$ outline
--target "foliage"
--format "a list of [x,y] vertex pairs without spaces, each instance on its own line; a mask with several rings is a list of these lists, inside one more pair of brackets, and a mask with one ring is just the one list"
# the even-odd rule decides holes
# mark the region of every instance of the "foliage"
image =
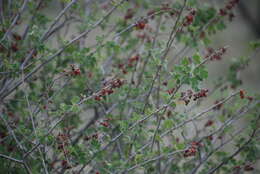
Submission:
[[[259,94],[254,94],[241,88],[242,81],[237,74],[245,69],[258,50],[260,41],[251,42],[248,54],[235,59],[230,63],[229,73],[207,89],[204,82],[212,82],[207,65],[223,60],[230,47],[212,48],[212,36],[225,29],[235,16],[233,12],[239,0],[230,0],[215,7],[210,3],[197,0],[169,1],[165,4],[155,0],[115,0],[111,1],[47,0],[2,2],[0,34],[0,119],[0,168],[2,173],[94,173],[98,174],[141,173],[177,173],[198,174],[226,173],[255,170],[254,165],[260,157],[259,130]],[[51,14],[54,9],[55,15]]]

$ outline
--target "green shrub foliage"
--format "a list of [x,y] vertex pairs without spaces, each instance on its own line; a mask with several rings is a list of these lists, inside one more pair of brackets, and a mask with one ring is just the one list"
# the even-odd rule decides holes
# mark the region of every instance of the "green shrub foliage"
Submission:
[[[255,94],[241,87],[242,83],[239,73],[248,67],[250,60],[256,56],[260,43],[256,41],[245,45],[249,51],[240,57],[228,58],[227,54],[233,45],[214,46],[214,35],[221,32],[235,19],[238,0],[227,0],[218,2],[207,0],[171,0],[167,1],[149,0],[26,0],[0,1],[0,120],[0,173],[22,174],[27,173],[49,173],[140,174],[188,174],[239,173],[243,171],[257,171],[255,164],[260,157],[259,106],[259,94]],[[218,78],[210,76],[208,72],[208,64],[214,64],[220,61],[226,61],[230,66],[225,76]]]

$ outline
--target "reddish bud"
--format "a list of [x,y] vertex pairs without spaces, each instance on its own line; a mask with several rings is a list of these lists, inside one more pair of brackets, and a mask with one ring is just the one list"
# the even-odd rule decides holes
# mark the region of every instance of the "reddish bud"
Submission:
[[167,83],[166,81],[162,83],[165,87],[166,86],[168,85],[168,81]]
[[98,133],[95,134],[94,135],[93,133],[92,138],[97,139],[98,139]]
[[76,69],[74,69],[73,74],[76,75],[80,75],[81,73],[80,69],[78,68]]
[[208,127],[213,125],[215,123],[211,120],[208,120],[205,125],[205,127]]
[[17,41],[20,41],[22,39],[20,35],[14,33],[12,34],[13,38]]
[[101,125],[105,127],[109,127],[109,123],[107,122],[100,122]]
[[253,171],[254,169],[255,168],[251,165],[249,164],[244,166],[244,171]]
[[249,96],[246,97],[250,102],[253,101],[253,97]]
[[125,74],[129,73],[124,69],[122,69],[122,73]]
[[245,91],[244,90],[240,90],[239,92],[241,100],[242,99],[246,98],[245,97]]
[[136,24],[136,28],[142,30],[145,28],[146,24],[144,21],[140,21]]
[[85,141],[89,141],[91,138],[92,137],[86,136],[84,138]]
[[213,140],[213,136],[211,135],[206,138],[211,141]]
[[97,101],[101,101],[102,98],[99,96],[95,96],[95,98],[93,98]]
[[185,17],[187,18],[186,19],[189,24],[192,23],[194,18],[193,15],[189,15]]
[[17,43],[12,43],[11,46],[12,51],[17,52],[19,49]]
[[222,16],[226,16],[227,15],[227,11],[224,9],[220,9],[219,11],[219,15]]

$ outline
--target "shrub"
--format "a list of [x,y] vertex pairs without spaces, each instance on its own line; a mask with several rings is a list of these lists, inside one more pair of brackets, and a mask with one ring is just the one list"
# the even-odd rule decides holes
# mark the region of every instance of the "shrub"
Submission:
[[[0,62],[0,100],[1,104],[0,143],[0,167],[2,173],[94,173],[98,174],[141,173],[185,173],[189,174],[236,173],[255,170],[254,165],[259,157],[259,94],[254,94],[241,88],[242,81],[237,74],[245,68],[260,46],[258,41],[250,43],[248,54],[235,59],[231,64],[227,75],[212,83],[213,77],[208,77],[208,65],[223,60],[230,47],[225,45],[219,48],[212,48],[212,36],[225,29],[227,24],[232,21],[235,16],[233,12],[239,2],[234,0],[221,3],[216,7],[209,3],[192,0],[162,2],[154,0],[144,0],[84,1],[70,0],[46,1],[41,0],[25,1],[1,1]],[[210,87],[204,83],[209,81]],[[49,14],[54,10],[55,15]]]

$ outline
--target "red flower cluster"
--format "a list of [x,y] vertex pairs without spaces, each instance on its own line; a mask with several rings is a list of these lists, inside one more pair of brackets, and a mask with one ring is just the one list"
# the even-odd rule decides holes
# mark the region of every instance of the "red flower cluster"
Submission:
[[192,96],[194,96],[194,99],[193,100],[195,101],[200,98],[207,97],[207,94],[209,90],[207,89],[202,89],[197,93],[196,93]]
[[110,126],[109,121],[112,119],[106,119],[101,122],[99,122],[99,124],[105,127],[109,127]]
[[143,20],[141,20],[137,22],[135,26],[137,28],[135,29],[142,30],[146,27],[146,24],[147,22]]
[[187,106],[189,104],[191,99],[193,95],[193,91],[191,90],[187,90],[186,92],[182,92],[181,95],[181,100],[183,100]]
[[70,64],[71,68],[70,74],[74,76],[80,75],[81,73],[80,69],[79,68],[75,68],[75,65],[72,64],[71,66]]
[[[254,169],[254,167],[250,164],[246,164],[246,166],[245,164],[243,168],[244,170],[245,171],[253,171]],[[232,168],[235,170],[240,171],[241,170],[241,166],[240,167],[239,165]]]
[[184,157],[186,157],[195,156],[197,152],[197,150],[198,148],[204,146],[199,142],[194,141],[194,142],[191,143],[191,147],[190,147],[186,150],[184,152]]
[[101,125],[105,127],[109,127],[109,123],[107,122],[100,122]]
[[128,59],[128,66],[131,67],[133,66],[133,63],[139,60],[140,56],[138,54]]
[[254,169],[254,167],[252,165],[248,164],[244,166],[244,171],[253,171]]
[[185,18],[183,25],[184,27],[187,26],[191,25],[193,23],[195,15],[196,15],[196,12],[193,8]]
[[80,75],[81,73],[80,69],[78,68],[74,70],[73,73],[75,75]]
[[226,48],[222,47],[224,48],[221,48],[215,51],[213,48],[208,48],[207,51],[208,52],[205,58],[210,58],[210,60],[221,60],[223,55],[224,55],[225,52],[226,54]]
[[185,105],[188,105],[189,104],[191,99],[193,98],[194,101],[198,100],[200,98],[207,97],[207,94],[209,90],[207,89],[201,89],[199,92],[195,93],[191,90],[187,90],[186,92],[182,92],[181,95],[181,101],[182,99],[185,103]]
[[234,16],[234,15],[231,11],[239,2],[239,0],[230,0],[225,7],[220,9],[219,11],[219,15],[222,16],[230,15],[229,16],[230,20],[232,20]]
[[245,97],[245,91],[244,90],[240,90],[239,93],[241,99],[244,99]]
[[114,92],[114,88],[119,88],[124,84],[123,80],[119,79],[115,79],[117,80],[108,81],[110,82],[105,83],[105,87],[99,92],[95,95],[94,99],[98,101],[102,100],[102,98],[113,93]]
[[123,74],[127,74],[127,73],[126,69],[135,66],[133,64],[139,60],[140,56],[138,54],[134,56],[132,56],[132,57],[128,59],[128,61],[127,65],[121,64],[118,65],[118,67],[122,72]]
[[253,97],[251,96],[247,96],[245,95],[245,91],[244,90],[240,90],[239,93],[241,99],[245,99],[245,98],[249,100],[250,102],[253,101]]
[[98,133],[96,133],[90,136],[85,136],[84,139],[86,141],[88,141],[92,139],[98,139],[99,136]]
[[69,143],[69,135],[64,133],[59,133],[57,137],[58,148],[59,150],[63,150],[65,146],[67,146]]

